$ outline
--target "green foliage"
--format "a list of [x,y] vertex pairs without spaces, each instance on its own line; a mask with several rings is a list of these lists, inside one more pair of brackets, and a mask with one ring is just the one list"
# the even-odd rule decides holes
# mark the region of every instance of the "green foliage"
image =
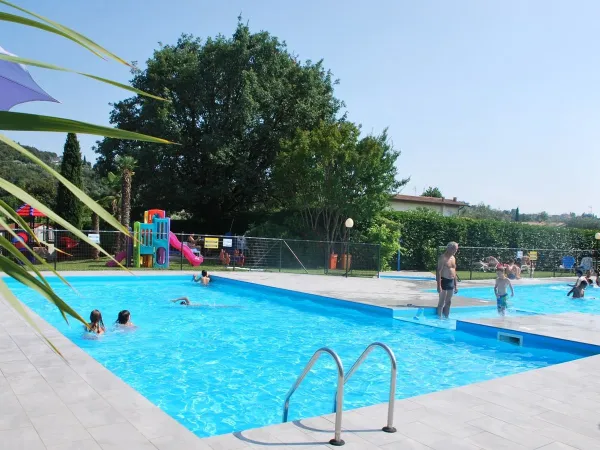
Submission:
[[385,271],[390,270],[391,261],[400,249],[400,229],[397,223],[382,215],[377,215],[372,223],[366,230],[364,234],[364,241],[375,244],[380,244],[380,270]]
[[421,196],[439,198],[443,198],[443,196],[439,188],[431,186],[424,190],[424,191],[421,195]]
[[[83,187],[83,165],[79,143],[75,134],[68,133],[66,142],[64,148],[60,170],[61,175],[80,189]],[[56,209],[57,214],[77,228],[81,228],[83,215],[83,205],[75,195],[63,185],[59,184],[57,192]]]
[[385,216],[399,225],[402,238],[403,256],[403,267],[407,269],[431,269],[435,267],[438,248],[454,240],[464,247],[482,247],[568,250],[573,249],[590,249],[594,247],[594,231],[552,226],[542,226],[492,220],[480,220],[458,217],[445,217],[434,212],[412,211],[408,212],[386,212]]
[[[292,139],[297,129],[312,129],[324,120],[333,120],[343,104],[333,96],[334,81],[321,62],[299,63],[282,42],[267,32],[251,33],[248,27],[240,22],[231,38],[220,35],[203,41],[184,34],[175,45],[166,45],[155,51],[145,70],[136,73],[132,81],[134,87],[165,96],[173,102],[162,102],[139,96],[115,103],[110,122],[122,129],[160,133],[181,145],[167,151],[163,146],[106,139],[98,144],[98,168],[103,175],[116,170],[115,160],[118,155],[131,155],[138,160],[133,189],[136,193],[133,208],[163,206],[172,211],[188,211],[203,222],[205,231],[220,232],[240,215],[263,209],[273,198],[270,174],[283,139]],[[169,189],[156,180],[168,180]]]
[[376,215],[387,207],[390,194],[402,184],[396,180],[397,171],[395,164],[399,154],[389,143],[385,132],[378,136],[370,136],[360,139],[360,129],[352,123],[344,121],[324,123],[312,131],[298,130],[294,138],[283,143],[283,150],[276,158],[272,177],[275,192],[279,193],[278,203],[284,209],[300,212],[304,222],[304,227],[329,242],[343,239],[343,223],[350,216],[356,224],[369,223]]
[[600,219],[596,217],[592,216],[592,217],[588,216],[584,217],[583,215],[579,217],[573,217],[569,219],[565,222],[566,226],[572,228],[585,229],[597,231],[600,231]]
[[[4,143],[0,142],[0,177],[25,190],[49,206],[54,206],[56,198],[56,182],[54,178],[42,168],[27,158],[17,153]],[[41,151],[35,148],[26,146],[25,148],[47,164],[56,167],[59,161],[58,155],[54,153]],[[23,202],[8,194],[0,190],[0,199],[4,201],[13,208],[18,208]]]

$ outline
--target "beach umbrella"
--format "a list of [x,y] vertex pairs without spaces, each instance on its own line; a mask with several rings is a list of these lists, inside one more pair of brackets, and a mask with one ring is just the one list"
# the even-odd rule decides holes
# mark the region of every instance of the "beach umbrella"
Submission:
[[[25,66],[4,60],[0,60],[0,110],[7,111],[17,104],[33,101],[42,101],[59,102],[45,92],[33,79]],[[17,56],[9,52],[0,47],[0,53],[6,54],[12,56]]]
[[24,204],[18,208],[16,212],[18,216],[25,217],[46,217],[46,215],[40,211],[27,204]]

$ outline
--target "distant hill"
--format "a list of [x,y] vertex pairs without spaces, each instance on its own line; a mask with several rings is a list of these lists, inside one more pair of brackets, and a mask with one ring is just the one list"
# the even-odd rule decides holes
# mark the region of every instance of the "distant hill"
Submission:
[[[0,142],[0,177],[12,183],[25,190],[36,198],[42,201],[50,207],[54,206],[56,195],[56,181],[43,169],[4,143]],[[55,153],[51,152],[41,151],[36,148],[27,146],[23,146],[44,162],[52,167],[57,168],[60,161],[59,156]],[[0,197],[10,205],[15,208],[22,203],[4,191],[0,189]]]

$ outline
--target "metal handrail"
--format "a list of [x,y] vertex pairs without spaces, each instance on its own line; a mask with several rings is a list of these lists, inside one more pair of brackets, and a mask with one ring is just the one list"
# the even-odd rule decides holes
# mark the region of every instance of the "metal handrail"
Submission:
[[287,393],[284,404],[283,419],[284,423],[288,421],[288,415],[290,399],[315,363],[323,353],[328,353],[334,360],[337,366],[338,372],[335,405],[336,412],[334,438],[329,441],[330,445],[341,446],[346,443],[341,438],[341,432],[343,405],[344,379],[344,371],[342,362],[336,352],[326,347],[319,349],[315,352],[302,373]]
[[[387,425],[382,428],[383,432],[393,433],[397,431],[393,424],[394,409],[396,385],[397,364],[395,356],[392,350],[385,344],[378,342],[374,342],[367,347],[346,374],[344,380],[344,384],[351,378],[354,373],[374,348],[380,347],[387,353],[390,359],[391,365],[390,394],[389,392],[388,410]],[[335,401],[333,411],[336,412],[336,403]]]

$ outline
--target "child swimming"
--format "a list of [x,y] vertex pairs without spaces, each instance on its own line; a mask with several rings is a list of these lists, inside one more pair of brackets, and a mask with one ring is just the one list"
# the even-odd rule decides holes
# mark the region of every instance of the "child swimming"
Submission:
[[192,280],[195,282],[202,282],[203,285],[208,285],[208,284],[211,280],[206,270],[202,270],[201,275],[193,275]]
[[117,325],[123,327],[135,327],[134,323],[130,320],[130,316],[131,316],[130,312],[127,310],[123,310],[118,313],[118,317],[115,323]]
[[511,292],[511,297],[514,297],[514,290],[510,281],[506,276],[506,271],[504,266],[498,265],[496,269],[497,277],[494,289],[497,301],[497,310],[500,315],[504,316],[507,306],[507,301],[508,297],[507,288],[510,288]]
[[100,335],[105,332],[105,328],[102,317],[101,312],[95,308],[90,314],[90,321],[89,328],[85,328],[88,332],[93,333]]
[[188,297],[180,297],[169,301],[173,302],[171,303],[179,302],[179,304],[183,306],[203,308],[238,308],[242,306],[237,305],[218,305],[204,304],[192,303]]

